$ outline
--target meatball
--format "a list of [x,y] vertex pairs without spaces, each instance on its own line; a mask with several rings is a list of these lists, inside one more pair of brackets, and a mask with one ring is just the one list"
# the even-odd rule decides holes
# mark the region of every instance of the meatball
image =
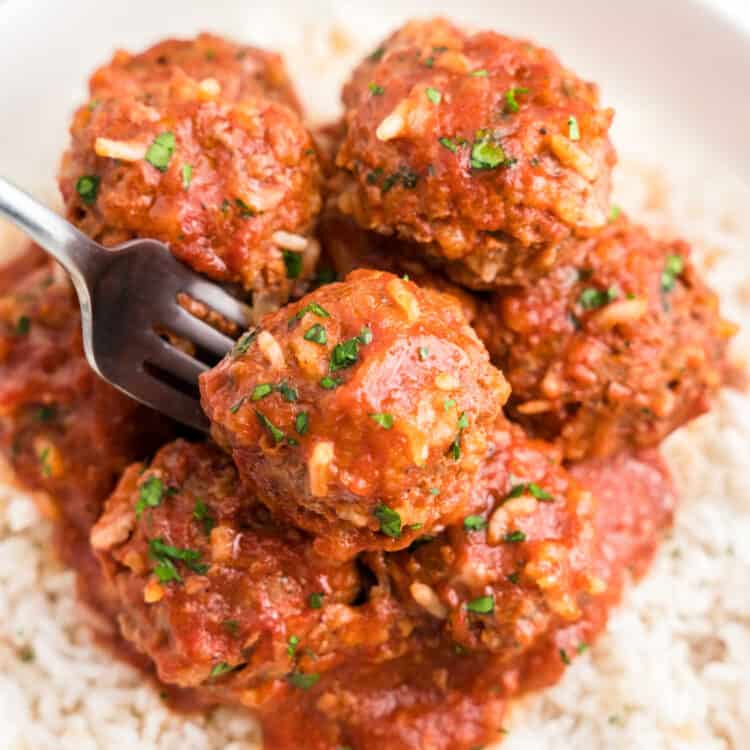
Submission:
[[244,492],[230,458],[213,446],[177,441],[162,448],[148,467],[138,463],[127,469],[91,534],[91,542],[121,605],[119,621],[123,635],[155,662],[161,681],[217,694],[222,698],[255,707],[297,688],[312,686],[320,676],[355,650],[361,660],[394,658],[407,643],[401,633],[410,631],[407,618],[397,618],[397,607],[373,588],[365,605],[352,606],[365,587],[355,562],[336,562],[317,555],[307,534],[275,521],[268,511]]
[[492,450],[475,487],[470,513],[440,536],[424,538],[416,548],[389,556],[386,564],[403,599],[442,622],[449,639],[466,649],[490,651],[503,661],[513,659],[533,646],[551,627],[577,621],[582,617],[582,603],[590,596],[601,592],[605,585],[595,573],[593,544],[596,503],[591,493],[576,483],[561,465],[561,453],[552,445],[527,439],[522,430],[500,417],[492,441]]
[[90,80],[90,92],[94,100],[101,95],[149,97],[167,96],[172,71],[177,68],[195,80],[215,79],[220,86],[224,100],[234,103],[256,98],[268,98],[288,106],[301,113],[300,104],[280,55],[260,48],[239,44],[211,34],[203,33],[192,39],[183,40],[171,39],[160,42],[141,53],[133,54],[121,50],[116,52],[111,61],[94,72]]
[[503,376],[489,364],[487,353],[465,320],[456,300],[385,272],[355,271],[342,283],[330,284],[262,320],[260,328],[245,335],[234,349],[217,367],[201,376],[202,402],[217,441],[233,454],[241,474],[259,498],[281,517],[318,535],[316,547],[338,557],[348,557],[363,549],[397,549],[407,546],[417,536],[460,516],[473,478],[486,453],[486,436],[509,393]]
[[621,216],[596,237],[581,243],[578,263],[557,268],[531,288],[512,288],[496,292],[478,316],[475,326],[497,366],[502,368],[513,388],[509,413],[535,434],[562,442],[566,458],[578,460],[586,456],[605,456],[621,450],[656,445],[673,430],[705,411],[722,378],[728,341],[735,329],[720,317],[717,297],[706,287],[690,261],[690,247],[683,241],[661,241],[650,236],[646,230]]
[[615,158],[608,136],[613,111],[599,108],[597,88],[564,68],[550,51],[490,31],[469,35],[444,20],[410,22],[383,42],[356,70],[343,91],[345,133],[337,155],[338,175],[331,181],[339,209],[365,227],[417,241],[411,250],[439,265],[461,284],[481,290],[509,283],[528,283],[568,256],[572,235],[591,233],[606,224],[611,171]]
[[[421,260],[408,252],[408,244],[401,240],[362,229],[351,219],[334,211],[326,211],[322,217],[317,231],[322,247],[321,261],[319,265],[319,275],[332,273],[338,278],[342,278],[352,271],[358,269],[371,269],[382,270],[407,277],[419,286],[448,294],[457,299],[468,323],[472,325],[478,313],[479,303],[476,296],[453,283],[437,271],[431,269]],[[324,275],[321,280],[327,280]]]
[[320,207],[320,169],[312,140],[295,111],[263,94],[235,102],[226,97],[217,78],[194,79],[176,65],[164,70],[153,68],[157,91],[152,96],[146,75],[152,68],[138,69],[131,83],[134,93],[122,94],[117,86],[92,89],[95,98],[76,112],[71,128],[71,144],[62,161],[59,180],[69,219],[94,239],[110,246],[137,236],[151,237],[166,242],[177,258],[214,279],[236,284],[252,295],[256,311],[283,304],[291,293],[303,293],[306,281],[313,273],[319,246],[309,235]]

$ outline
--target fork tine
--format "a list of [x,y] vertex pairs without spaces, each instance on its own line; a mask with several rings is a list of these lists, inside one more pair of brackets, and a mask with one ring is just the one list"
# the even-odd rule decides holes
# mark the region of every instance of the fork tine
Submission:
[[250,323],[247,316],[246,306],[225,291],[216,283],[208,282],[195,275],[191,276],[183,291],[198,300],[204,303],[225,317],[233,321],[242,327],[247,328]]
[[199,375],[207,370],[208,366],[192,357],[186,353],[154,335],[146,352],[145,358],[147,362],[157,366],[163,370],[176,376],[187,383],[193,385],[197,385]]
[[147,372],[141,364],[138,368],[133,368],[125,382],[108,381],[113,385],[133,398],[179,422],[204,432],[209,432],[210,424],[197,399],[180,391]]
[[174,333],[186,339],[219,357],[223,357],[234,345],[234,340],[218,331],[210,325],[192,315],[179,305],[175,304],[169,306],[168,311],[160,322]]

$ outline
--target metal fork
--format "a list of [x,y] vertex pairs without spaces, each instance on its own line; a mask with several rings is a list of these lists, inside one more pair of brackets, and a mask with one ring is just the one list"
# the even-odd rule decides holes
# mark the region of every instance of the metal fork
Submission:
[[[208,429],[208,421],[200,406],[197,394],[197,378],[213,363],[202,360],[222,357],[234,346],[234,340],[192,315],[177,303],[177,294],[184,293],[206,305],[244,329],[247,325],[244,305],[218,286],[206,280],[175,259],[163,243],[149,239],[134,240],[112,248],[106,248],[93,241],[59,216],[4,179],[0,178],[0,215],[10,220],[53,256],[70,274],[80,302],[84,349],[89,364],[102,378],[126,394],[188,426],[204,431]],[[193,357],[163,339],[156,329],[165,329],[193,343],[201,354]]]

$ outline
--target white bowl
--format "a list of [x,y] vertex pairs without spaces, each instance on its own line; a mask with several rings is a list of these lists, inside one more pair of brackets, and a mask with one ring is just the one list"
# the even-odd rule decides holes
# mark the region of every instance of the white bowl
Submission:
[[[468,0],[453,3],[388,0],[368,4],[331,0],[312,2],[281,0],[260,5],[241,0],[130,0],[118,3],[83,0],[0,0],[0,174],[45,197],[53,195],[57,161],[67,138],[68,120],[75,105],[85,99],[86,79],[95,66],[107,60],[116,46],[137,50],[163,37],[209,30],[289,51],[290,65],[311,113],[319,117],[335,114],[339,83],[348,66],[331,63],[327,29],[333,24],[355,40],[352,56],[409,16],[443,13],[459,21],[529,37],[556,50],[565,62],[583,76],[601,83],[604,100],[618,109],[614,137],[621,152],[651,160],[684,160],[696,170],[724,168],[750,177],[750,98],[747,94],[747,75],[750,70],[750,37],[742,27],[695,0],[633,0],[607,3],[588,0],[526,0],[511,2]],[[728,5],[734,0],[713,0]]]

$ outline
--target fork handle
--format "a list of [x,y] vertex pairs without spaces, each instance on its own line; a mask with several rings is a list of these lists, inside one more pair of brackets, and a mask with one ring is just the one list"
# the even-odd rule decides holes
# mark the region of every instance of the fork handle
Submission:
[[48,252],[66,269],[71,276],[79,295],[86,290],[89,281],[94,277],[102,262],[106,259],[107,251],[89,238],[57,214],[0,176],[0,216],[8,219]]

